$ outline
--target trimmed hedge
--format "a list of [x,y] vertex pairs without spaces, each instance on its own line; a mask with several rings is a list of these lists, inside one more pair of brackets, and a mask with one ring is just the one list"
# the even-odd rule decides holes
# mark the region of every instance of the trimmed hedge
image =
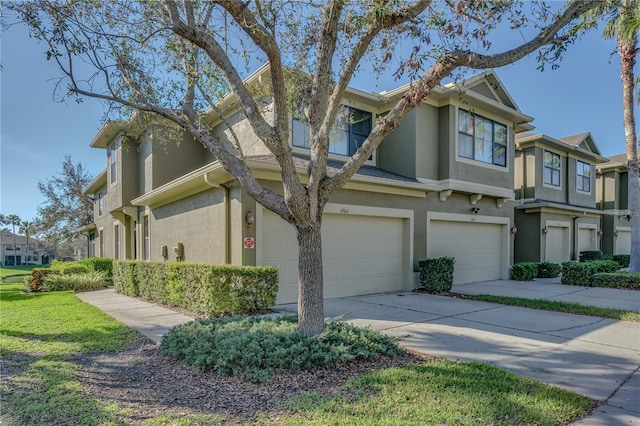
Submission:
[[455,258],[450,257],[442,257],[438,258],[430,259],[419,261],[420,279],[421,286],[429,293],[438,293],[451,291],[453,282]]
[[581,251],[579,255],[579,261],[581,262],[585,262],[597,260],[604,260],[605,258],[604,254],[600,251]]
[[48,268],[34,268],[31,272],[30,277],[25,282],[25,291],[32,292],[37,292],[42,291],[44,284],[43,280],[47,275],[56,274],[61,274],[61,271],[59,270]]
[[627,272],[618,272],[616,273],[598,273],[593,275],[592,279],[594,287],[604,287],[626,289],[640,290],[640,273],[631,274]]
[[574,262],[566,262],[562,263],[562,274],[561,283],[568,285],[589,286],[593,286],[592,277],[597,273],[610,273],[617,272],[621,266],[618,263],[610,260],[600,260],[602,261]]
[[548,262],[543,262],[538,264],[537,269],[537,278],[554,278],[560,275],[562,271],[562,266],[559,264]]
[[612,256],[612,260],[616,261],[620,266],[621,268],[625,268],[629,267],[630,263],[630,255],[628,254],[618,254]]
[[518,281],[529,281],[535,279],[538,273],[538,264],[533,262],[521,262],[513,265],[512,270],[512,279]]
[[113,281],[116,291],[132,297],[140,297],[163,305],[180,307],[196,314],[211,315],[223,315],[261,312],[274,305],[278,287],[278,269],[274,267],[218,265],[209,265],[193,263],[176,263],[115,260],[113,264]]

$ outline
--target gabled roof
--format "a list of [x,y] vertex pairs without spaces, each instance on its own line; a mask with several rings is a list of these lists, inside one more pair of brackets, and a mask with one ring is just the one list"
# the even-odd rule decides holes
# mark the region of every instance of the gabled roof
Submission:
[[526,132],[515,134],[515,143],[521,147],[539,144],[560,150],[564,152],[569,153],[587,158],[598,164],[610,161],[602,156],[590,133],[587,132],[582,134],[559,139],[541,133],[537,134]]
[[619,169],[619,171],[626,171],[627,165],[627,155],[628,154],[625,153],[607,157],[609,162],[602,164],[598,165],[596,169],[601,170]]
[[[461,82],[457,85],[480,94],[488,98],[492,99],[518,111],[521,111],[496,74],[492,69],[483,73],[474,76]],[[455,85],[453,83],[449,83],[447,87]]]
[[95,194],[99,192],[99,190],[107,184],[107,169],[105,168],[83,191],[84,194]]
[[580,134],[559,138],[559,140],[573,146],[587,150],[596,154],[601,155],[601,153],[594,140],[590,132],[585,132]]
[[[12,232],[0,231],[0,238],[1,244],[6,245],[14,245],[14,235]],[[27,245],[27,240],[26,236],[15,234],[15,245]],[[29,238],[29,244],[34,244],[38,241],[31,236]]]

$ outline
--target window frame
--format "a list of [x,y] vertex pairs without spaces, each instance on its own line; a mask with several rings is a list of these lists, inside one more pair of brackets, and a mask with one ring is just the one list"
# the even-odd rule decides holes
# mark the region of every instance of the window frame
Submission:
[[113,185],[117,184],[118,179],[118,152],[121,146],[121,138],[117,137],[113,142],[107,149],[107,154],[109,163],[110,179],[110,184]]
[[[364,141],[370,134],[374,127],[375,113],[368,110],[351,106],[341,105],[341,111],[348,111],[348,117],[352,117],[356,113],[368,115],[368,119],[361,120],[355,123],[346,118],[346,114],[341,116],[342,112],[339,112],[338,117],[330,133],[329,154],[329,158],[343,160],[354,155],[358,148],[357,141]],[[291,145],[294,150],[303,150],[307,153],[310,148],[310,144],[308,138],[309,132],[308,123],[295,116],[291,116]],[[337,143],[336,135],[339,133],[347,133],[346,147],[347,153],[338,152],[336,149]],[[369,125],[368,132],[364,132],[354,129],[354,125],[369,120]],[[296,141],[296,136],[302,133],[305,137],[302,143]],[[340,129],[337,126],[346,124],[347,128]],[[366,161],[370,164],[373,160],[373,155]],[[299,125],[302,129],[300,130],[296,129]]]
[[[591,170],[592,168],[590,163],[584,162],[576,159],[576,190],[582,192],[587,193],[591,193]],[[579,173],[582,171],[584,174],[585,166],[589,173],[586,175]],[[587,184],[587,189],[584,189],[585,181]],[[578,182],[582,182],[582,187],[581,189]],[[580,169],[583,165],[582,170]]]
[[[559,154],[549,150],[545,149],[543,151],[543,159],[542,163],[543,167],[543,185],[545,185],[554,188],[562,188],[562,156]],[[553,167],[553,161],[549,167],[547,164],[547,154],[551,155],[552,161],[554,157],[558,157],[558,168]],[[557,184],[553,183],[554,181],[554,177],[556,173],[553,172],[557,172],[557,177],[558,182]],[[550,182],[547,181],[547,170],[550,170]]]
[[[457,120],[456,124],[457,130],[457,156],[462,159],[469,160],[487,165],[508,169],[509,165],[508,157],[509,135],[509,126],[505,124],[487,117],[462,108],[458,108]],[[490,140],[484,139],[480,140],[478,133],[477,120],[490,124],[491,132]],[[483,152],[487,151],[485,145],[490,143],[490,161],[487,155],[483,156],[479,155],[477,148],[481,141],[484,149]],[[498,127],[504,129],[504,142],[499,142],[496,137]],[[471,126],[463,126],[461,122],[464,113],[471,118]],[[471,151],[469,155],[462,154],[470,150],[464,148],[463,143],[464,138],[470,138],[470,145]],[[500,149],[504,150],[502,156],[496,156],[496,152]],[[504,158],[503,163],[498,161],[499,158]],[[474,132],[470,134],[469,130]]]
[[142,251],[141,249],[142,260],[149,261],[150,259],[150,242],[149,219],[149,214],[144,214],[142,218],[141,224],[142,228]]
[[114,234],[114,259],[120,259],[120,222],[116,222],[113,226]]

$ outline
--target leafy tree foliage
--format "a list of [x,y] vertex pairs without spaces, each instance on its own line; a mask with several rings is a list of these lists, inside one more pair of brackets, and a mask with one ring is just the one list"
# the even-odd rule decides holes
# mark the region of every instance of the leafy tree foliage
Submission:
[[[57,93],[62,96],[94,97],[108,101],[122,118],[133,112],[136,120],[161,118],[173,123],[210,149],[222,165],[252,198],[294,226],[298,236],[299,266],[298,306],[300,331],[313,335],[323,330],[323,287],[321,233],[322,212],[331,195],[348,181],[411,110],[422,102],[442,80],[464,70],[492,68],[510,64],[544,46],[538,58],[553,63],[562,56],[566,44],[576,38],[576,24],[581,14],[596,6],[598,1],[570,1],[553,11],[541,1],[429,0],[281,0],[139,1],[40,0],[10,4],[34,35],[48,44],[47,58],[57,62],[62,72]],[[330,132],[340,113],[344,92],[354,76],[363,74],[367,68],[375,75],[391,68],[397,77],[407,77],[413,83],[401,97],[390,102],[388,113],[380,118],[354,155],[334,174],[327,173]],[[230,122],[219,100],[231,92],[236,106],[244,115],[255,134],[270,151],[281,170],[282,192],[263,187],[246,163],[242,145],[229,126],[230,140],[221,140],[213,130],[213,124]],[[297,174],[289,141],[291,112],[308,121],[311,159],[304,180]],[[492,31],[499,27],[531,32],[529,40],[499,52],[489,51]],[[257,62],[268,63],[268,74],[256,83],[245,84],[246,73]]]
[[45,198],[45,202],[38,209],[39,218],[36,224],[39,236],[54,246],[60,243],[72,241],[78,234],[78,228],[93,222],[93,200],[83,193],[84,188],[94,179],[80,162],[76,163],[72,161],[71,156],[66,154],[62,163],[62,170],[57,174],[44,181],[38,182],[38,189]]

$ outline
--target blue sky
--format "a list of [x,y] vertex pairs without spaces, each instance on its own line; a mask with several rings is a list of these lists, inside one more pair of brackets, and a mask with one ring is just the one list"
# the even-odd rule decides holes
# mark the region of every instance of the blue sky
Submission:
[[[54,62],[46,62],[44,54],[46,47],[29,38],[25,28],[17,26],[2,32],[0,61],[3,67],[0,73],[0,169],[0,213],[19,215],[23,221],[37,217],[37,208],[44,201],[37,189],[37,181],[43,181],[59,172],[64,155],[69,153],[74,162],[81,161],[95,177],[106,165],[106,155],[104,150],[90,148],[89,143],[102,125],[104,107],[98,100],[88,99],[79,105],[73,102],[61,103],[53,101],[54,78],[60,74]],[[615,42],[602,40],[599,31],[594,31],[569,48],[559,69],[538,71],[535,57],[527,58],[517,63],[497,70],[498,76],[523,112],[534,117],[535,131],[557,138],[590,131],[604,156],[623,153],[625,149],[621,102],[620,69],[617,56],[610,56],[615,47]],[[367,91],[389,90],[403,84],[392,79],[377,80],[359,78],[352,86]]]

